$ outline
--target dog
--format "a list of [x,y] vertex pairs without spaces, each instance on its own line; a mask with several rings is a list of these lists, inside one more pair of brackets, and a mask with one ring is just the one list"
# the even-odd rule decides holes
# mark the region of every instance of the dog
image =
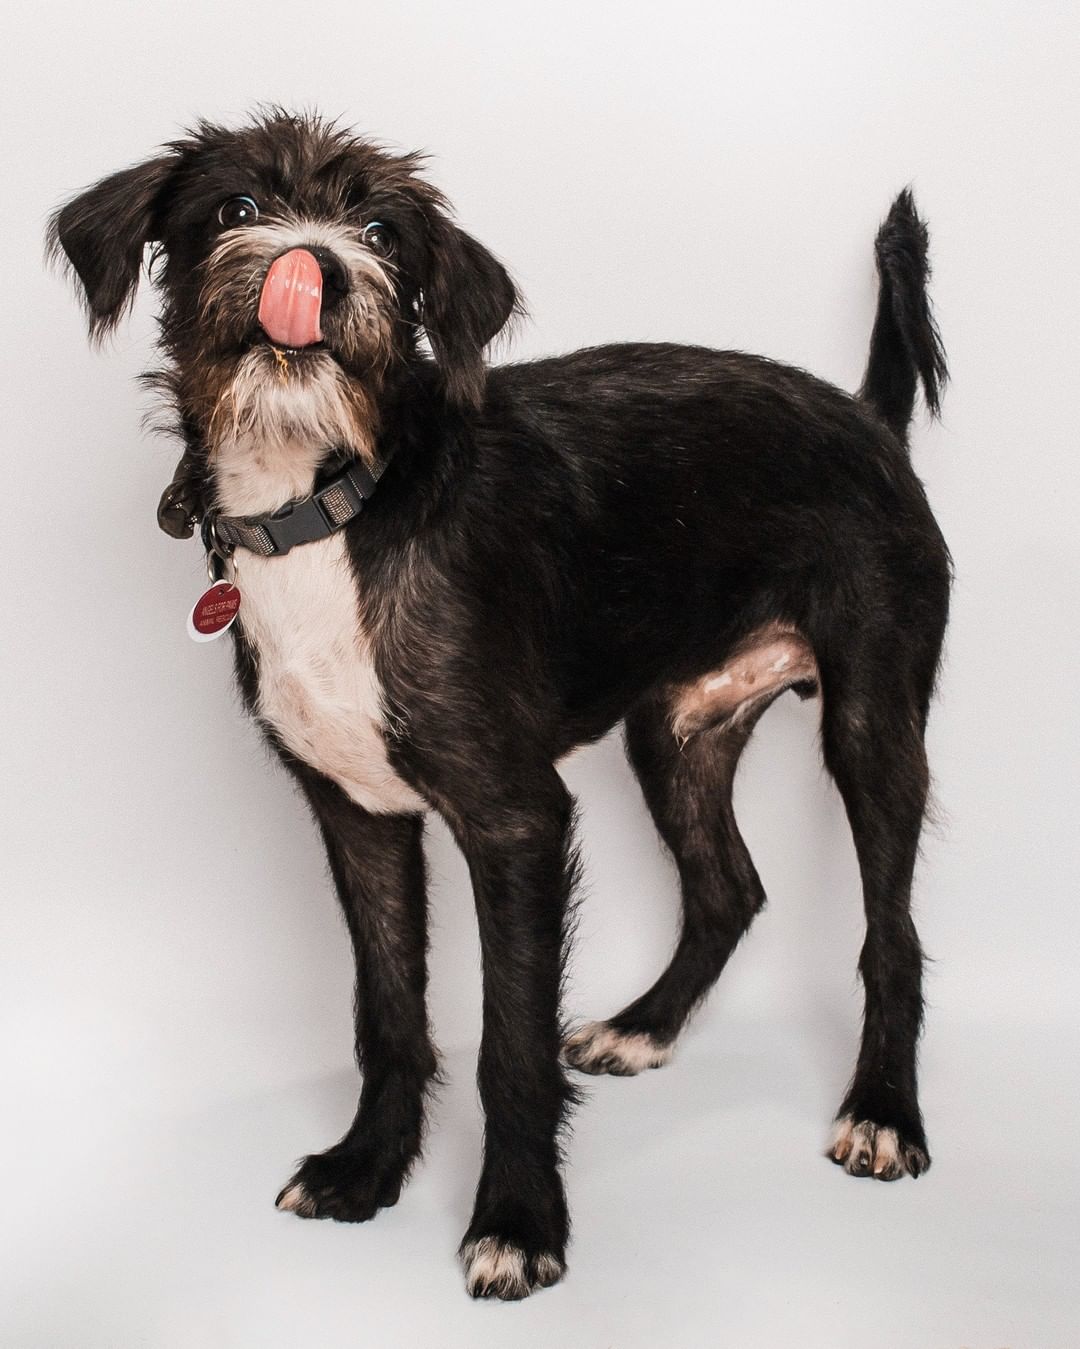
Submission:
[[[103,179],[56,211],[49,246],[75,272],[95,339],[110,333],[133,301],[147,244],[161,304],[162,369],[151,378],[171,403],[186,448],[158,517],[179,538],[200,525],[215,575],[240,591],[234,662],[245,705],[308,801],[323,838],[357,961],[356,1047],[363,1080],[355,1119],[339,1143],[302,1161],[276,1205],[301,1217],[364,1221],[395,1201],[421,1148],[426,1094],[438,1070],[426,1010],[425,812],[442,814],[469,864],[482,942],[484,1022],[477,1078],[486,1120],[481,1177],[460,1253],[470,1294],[518,1300],[564,1275],[569,1219],[560,1168],[563,1131],[575,1093],[565,1069],[625,1075],[660,1066],[766,898],[732,813],[732,777],[756,721],[785,690],[820,699],[823,758],[844,800],[860,864],[866,920],[862,1045],[827,1154],[854,1177],[918,1177],[931,1163],[915,1084],[922,956],[910,909],[910,887],[929,786],[924,734],[946,627],[951,559],[910,462],[907,437],[919,384],[934,415],[948,371],[927,295],[927,233],[908,190],[896,199],[875,241],[880,293],[864,382],[854,397],[795,368],[745,353],[671,344],[612,344],[531,362],[486,366],[484,349],[521,308],[504,265],[453,222],[445,198],[421,176],[421,156],[393,153],[316,116],[267,109],[236,130],[203,122],[148,161]],[[682,930],[670,965],[650,989],[608,1020],[567,1031],[559,999],[575,875],[574,804],[555,765],[622,722],[630,762],[681,880]]]

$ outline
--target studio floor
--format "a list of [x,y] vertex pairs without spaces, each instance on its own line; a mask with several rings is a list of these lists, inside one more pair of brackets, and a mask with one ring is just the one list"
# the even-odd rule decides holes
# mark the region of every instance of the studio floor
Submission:
[[397,1206],[363,1227],[304,1221],[274,1211],[273,1198],[298,1152],[330,1143],[348,1120],[355,1082],[346,1071],[260,1095],[202,1100],[169,1114],[123,1109],[122,1092],[141,1099],[135,1083],[76,1100],[37,1101],[16,1119],[17,1133],[33,1134],[33,1160],[13,1151],[5,1187],[9,1239],[0,1341],[13,1349],[135,1349],[376,1346],[380,1349],[537,1346],[579,1349],[731,1345],[741,1349],[855,1349],[1065,1349],[1080,1343],[1076,1285],[1080,1164],[1072,1122],[1055,1089],[1055,1062],[1074,1061],[1080,1045],[1049,1033],[947,1022],[933,1016],[924,1058],[924,1095],[935,1165],[925,1178],[888,1185],[849,1179],[820,1155],[849,1045],[827,1025],[730,1024],[706,1013],[671,1067],[639,1077],[591,1082],[570,1143],[568,1179],[576,1227],[565,1283],[519,1304],[473,1303],[465,1294],[454,1256],[476,1175],[479,1131],[471,1052],[462,1048],[444,1056],[447,1082],[435,1106],[427,1157]]

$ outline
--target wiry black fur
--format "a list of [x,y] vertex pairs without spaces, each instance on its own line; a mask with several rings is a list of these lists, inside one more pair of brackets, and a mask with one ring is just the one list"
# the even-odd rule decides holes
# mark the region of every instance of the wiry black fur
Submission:
[[[480,352],[517,304],[501,264],[449,222],[438,194],[416,177],[417,160],[397,158],[317,122],[274,115],[239,133],[204,126],[161,159],[100,185],[59,212],[53,234],[83,280],[94,330],[114,324],[135,288],[142,242],[157,239],[165,252],[163,344],[171,363],[166,379],[188,439],[177,512],[215,491],[204,389],[231,360],[226,344],[199,327],[196,298],[217,202],[235,192],[259,190],[336,219],[373,209],[400,233],[392,348],[376,370],[344,345],[338,359],[370,400],[379,455],[389,464],[374,500],[346,533],[358,604],[385,696],[388,750],[397,773],[447,820],[470,866],[484,955],[484,1028],[478,1077],[487,1120],[484,1165],[467,1242],[494,1238],[523,1252],[525,1277],[482,1281],[474,1291],[512,1298],[559,1277],[569,1230],[557,1141],[572,1093],[560,1064],[560,987],[574,874],[573,803],[553,763],[625,719],[630,758],[683,883],[683,930],[669,970],[609,1024],[669,1045],[765,899],[730,809],[738,756],[769,699],[677,739],[671,721],[681,691],[728,664],[756,633],[797,632],[813,651],[817,674],[794,685],[805,696],[821,685],[825,760],[844,797],[862,869],[868,933],[860,964],[867,992],[863,1048],[841,1115],[897,1134],[902,1169],[915,1175],[929,1163],[914,1079],[922,962],[908,901],[928,782],[923,736],[948,611],[949,557],[904,446],[918,378],[934,412],[946,367],[926,299],[926,235],[908,192],[899,197],[878,238],[881,295],[865,384],[856,399],[801,371],[750,355],[666,344],[610,346],[484,371]],[[361,1220],[395,1199],[421,1143],[424,1092],[436,1069],[424,1004],[425,899],[419,816],[373,815],[284,747],[269,724],[263,727],[305,792],[321,828],[357,958],[357,1047],[365,1078],[356,1120],[338,1146],[304,1161],[298,1173],[312,1215]],[[258,713],[259,659],[240,622],[236,629],[238,675],[249,708]],[[435,360],[421,354],[412,321],[420,304]],[[858,1174],[873,1157],[839,1155]],[[251,315],[234,315],[239,336]]]
[[930,273],[927,228],[918,216],[910,188],[900,192],[877,236],[875,246],[880,285],[879,303],[861,395],[872,404],[895,433],[905,441],[914,406],[917,378],[922,384],[927,405],[932,415],[939,415],[941,390],[949,377],[943,345],[928,301],[927,288]]

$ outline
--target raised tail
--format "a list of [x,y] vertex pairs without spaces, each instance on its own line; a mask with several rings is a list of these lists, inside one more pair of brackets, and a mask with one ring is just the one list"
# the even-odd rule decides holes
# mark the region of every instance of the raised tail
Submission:
[[926,404],[933,417],[939,414],[941,393],[948,377],[945,353],[926,290],[929,272],[927,227],[917,214],[911,189],[904,189],[895,200],[876,237],[875,250],[879,281],[879,296],[866,373],[858,396],[870,404],[897,435],[906,441],[915,401],[917,383],[921,382]]

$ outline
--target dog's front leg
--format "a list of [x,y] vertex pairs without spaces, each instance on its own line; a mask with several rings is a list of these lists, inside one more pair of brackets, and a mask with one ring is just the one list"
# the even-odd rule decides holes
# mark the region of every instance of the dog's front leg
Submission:
[[364,1079],[355,1120],[341,1141],[323,1153],[308,1156],[279,1195],[276,1205],[305,1217],[328,1217],[343,1221],[363,1221],[395,1202],[421,1146],[425,1091],[437,1068],[426,1015],[426,903],[421,816],[372,814],[356,806],[335,784],[300,765],[293,765],[321,827],[333,878],[351,937],[356,963],[356,1052]]
[[484,1021],[477,1079],[486,1118],[483,1166],[472,1221],[460,1248],[472,1296],[517,1299],[558,1280],[563,1273],[569,1219],[559,1169],[559,1133],[571,1094],[559,1062],[560,1028],[559,1002],[568,902],[574,871],[571,798],[552,767],[546,765],[529,784],[527,795],[505,790],[494,804],[451,821],[468,862],[475,893],[483,958]]

